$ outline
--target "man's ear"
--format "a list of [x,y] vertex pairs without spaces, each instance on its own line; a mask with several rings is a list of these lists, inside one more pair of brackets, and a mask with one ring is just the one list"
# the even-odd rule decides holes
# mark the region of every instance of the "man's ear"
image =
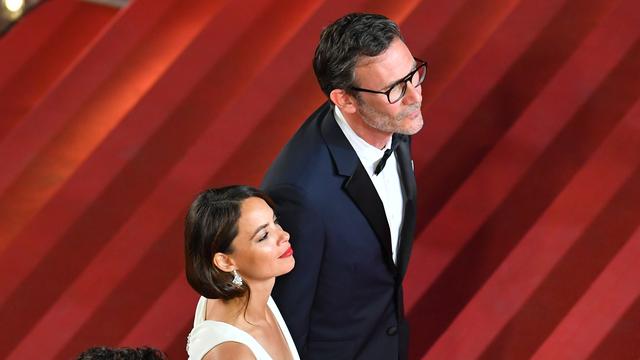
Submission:
[[219,252],[213,255],[213,265],[219,269],[225,272],[230,272],[235,269],[236,269],[236,266],[234,261],[229,255]]
[[340,110],[343,113],[351,114],[357,112],[357,105],[355,97],[342,89],[333,89],[329,95],[331,100]]

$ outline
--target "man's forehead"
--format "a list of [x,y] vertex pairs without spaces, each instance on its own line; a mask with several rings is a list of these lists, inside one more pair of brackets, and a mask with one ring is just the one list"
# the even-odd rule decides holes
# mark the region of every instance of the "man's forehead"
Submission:
[[367,79],[374,81],[379,86],[389,86],[400,80],[413,69],[415,62],[414,58],[412,57],[400,60],[399,56],[392,59],[385,57],[375,56],[377,57],[363,57],[358,62],[354,70],[354,75],[357,80],[361,82]]
[[355,67],[358,68],[365,67],[373,64],[382,61],[382,57],[381,57],[388,49],[378,55],[374,56],[368,56],[362,55],[358,57]]

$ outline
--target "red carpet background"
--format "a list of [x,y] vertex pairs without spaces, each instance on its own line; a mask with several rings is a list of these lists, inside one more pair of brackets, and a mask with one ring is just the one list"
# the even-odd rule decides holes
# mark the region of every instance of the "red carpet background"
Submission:
[[183,278],[182,218],[193,196],[204,188],[233,183],[259,184],[268,165],[303,120],[324,100],[309,66],[321,28],[348,11],[381,12],[399,22],[414,56],[428,60],[430,68],[423,90],[426,126],[412,141],[420,201],[417,235],[405,285],[407,314],[412,326],[411,359],[636,359],[640,358],[640,46],[640,3],[635,0],[412,0],[296,1],[138,0],[119,10],[78,0],[50,0],[37,7],[0,40],[0,325],[0,359],[70,358],[91,345],[155,346],[175,359],[187,357],[184,350],[197,296]]

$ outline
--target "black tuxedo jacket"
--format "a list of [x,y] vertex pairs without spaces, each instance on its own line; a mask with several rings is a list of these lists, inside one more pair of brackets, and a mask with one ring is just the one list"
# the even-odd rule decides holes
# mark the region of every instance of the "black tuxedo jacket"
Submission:
[[405,210],[398,248],[397,265],[392,260],[390,232],[382,203],[369,177],[350,144],[335,121],[332,104],[326,103],[310,116],[280,153],[265,176],[262,186],[275,202],[277,215],[283,228],[290,233],[296,264],[292,272],[277,278],[273,296],[285,320],[303,359],[406,359],[408,339],[408,328],[403,313],[401,284],[410,255],[415,225],[416,186],[410,157],[410,137],[396,134],[401,142],[396,152],[405,199]]

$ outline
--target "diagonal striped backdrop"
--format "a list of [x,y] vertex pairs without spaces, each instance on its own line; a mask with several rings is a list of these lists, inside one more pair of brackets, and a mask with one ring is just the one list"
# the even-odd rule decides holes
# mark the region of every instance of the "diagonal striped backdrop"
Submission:
[[184,281],[182,255],[182,217],[193,196],[203,188],[232,183],[259,184],[268,165],[305,117],[323,101],[309,64],[321,29],[337,17],[352,11],[381,12],[399,22],[415,56],[429,60],[430,72],[423,90],[426,127],[413,140],[416,175],[420,194],[418,229],[410,268],[405,281],[407,314],[412,325],[411,359],[637,359],[640,355],[640,3],[636,0],[349,0],[253,0],[249,1],[179,0],[138,0],[119,10],[77,0],[50,0],[33,10],[0,41],[0,359],[70,358],[91,345],[131,346],[152,345],[177,359],[185,357],[185,337],[191,325],[196,295]]

